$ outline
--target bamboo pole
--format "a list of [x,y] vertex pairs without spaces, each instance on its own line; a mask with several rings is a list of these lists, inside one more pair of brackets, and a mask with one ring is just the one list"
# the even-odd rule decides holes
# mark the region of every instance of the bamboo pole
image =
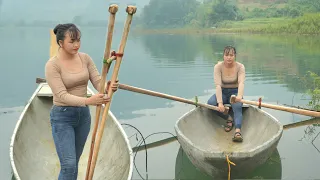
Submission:
[[[97,138],[94,145],[92,160],[90,167],[89,175],[88,180],[92,180],[97,159],[99,152],[102,136],[104,132],[105,122],[107,118],[111,102],[112,102],[113,92],[111,88],[109,88],[108,91],[108,95],[110,98],[110,102],[106,103],[101,121],[98,132],[97,133]],[[119,49],[119,56],[117,56],[117,57],[114,69],[111,80],[111,84],[116,82],[118,75],[122,59],[122,55],[124,51],[132,20],[132,18],[136,11],[136,7],[134,6],[128,6],[126,9],[127,14],[128,12],[127,18],[126,20],[123,34]]]
[[[303,109],[300,109],[288,107],[276,105],[269,104],[265,103],[261,103],[261,106],[259,102],[252,101],[246,100],[241,99],[239,102],[243,102],[242,103],[254,105],[268,108],[278,110],[289,112],[303,115],[307,116],[316,117],[320,117],[320,112],[315,111],[311,111]],[[239,101],[236,101],[236,96],[234,95],[232,95],[230,99],[230,103],[234,103]]]
[[318,124],[320,125],[320,118],[312,118],[312,119],[301,121],[288,124],[284,125],[283,128],[285,130],[295,128],[309,125],[313,125]]
[[[118,10],[118,5],[114,4],[113,4],[109,6],[109,13],[110,13],[108,26],[108,30],[106,44],[104,54],[103,64],[101,78],[99,93],[104,93],[105,91],[105,85],[106,77],[112,62],[112,61],[117,57],[113,56],[109,59],[110,55],[112,40],[114,28],[116,14]],[[102,106],[101,105],[97,105],[96,110],[95,122],[92,134],[90,150],[89,154],[87,167],[85,179],[87,180],[88,178],[91,165],[92,158],[92,154],[94,149],[94,145],[97,131],[99,124],[100,114]]]
[[[217,111],[218,111],[218,107],[207,104],[200,103],[190,100],[179,97],[174,96],[158,92],[153,91],[140,88],[123,84],[119,84],[118,88],[120,89],[134,92],[148,95],[152,96],[159,97],[176,101],[182,102],[188,104],[196,105],[210,109]],[[225,114],[228,114],[229,108],[230,107],[225,107]]]

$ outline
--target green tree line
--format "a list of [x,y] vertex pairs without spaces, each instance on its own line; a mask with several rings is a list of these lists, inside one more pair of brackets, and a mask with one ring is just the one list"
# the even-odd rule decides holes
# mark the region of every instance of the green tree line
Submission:
[[[266,4],[266,2],[261,0],[255,0],[261,4],[261,7],[250,8],[250,3],[244,7],[240,7],[238,2],[235,0],[205,0],[202,2],[195,0],[150,0],[149,4],[145,6],[142,10],[143,11],[139,19],[138,24],[144,28],[170,28],[193,27],[203,28],[214,27],[219,27],[220,24],[225,21],[240,21],[252,18],[276,18],[281,17],[294,18],[302,16],[306,13],[315,13],[320,12],[320,0],[276,0],[272,3]],[[278,5],[282,3],[282,7]]]

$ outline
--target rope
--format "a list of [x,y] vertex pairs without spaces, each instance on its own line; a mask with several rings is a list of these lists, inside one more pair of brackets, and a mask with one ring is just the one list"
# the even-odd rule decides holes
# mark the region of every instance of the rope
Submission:
[[261,109],[261,104],[262,98],[260,96],[259,101],[259,103],[258,108]]
[[111,54],[111,56],[122,57],[123,57],[123,53],[117,53],[114,51],[112,51]]
[[108,60],[104,59],[103,58],[103,63],[111,64],[109,63],[111,63],[113,59],[111,58],[107,59]]
[[227,154],[226,157],[228,165],[228,180],[230,180],[231,170],[230,164],[234,165],[235,167],[236,165],[236,164],[229,160],[229,158]]
[[198,107],[198,98],[199,97],[195,96],[195,106]]

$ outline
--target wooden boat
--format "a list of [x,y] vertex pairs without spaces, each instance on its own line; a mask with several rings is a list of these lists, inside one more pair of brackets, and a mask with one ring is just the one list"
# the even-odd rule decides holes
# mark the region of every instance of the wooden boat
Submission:
[[231,169],[230,172],[232,178],[243,178],[257,167],[265,163],[266,161],[272,154],[276,148],[283,132],[283,127],[277,119],[264,111],[250,105],[243,105],[243,116],[242,135],[244,139],[243,142],[239,143],[233,142],[232,138],[234,134],[234,129],[229,132],[225,132],[223,126],[225,124],[225,120],[216,115],[216,113],[212,110],[205,108],[198,107],[184,114],[177,122],[175,126],[175,130],[180,144],[186,154],[194,166],[200,170],[215,178],[220,178],[227,179],[229,170],[228,167],[227,156],[236,165],[234,166],[230,164]]
[[[45,83],[40,83],[22,113],[17,123],[12,136],[10,146],[10,158],[14,179],[21,180],[26,180],[30,179],[35,180],[54,179],[58,179],[58,175],[60,170],[59,160],[55,148],[52,136],[49,115],[52,104],[52,93],[50,87]],[[133,162],[133,153],[127,135],[111,111],[109,111],[109,115],[106,124],[105,131],[103,135],[102,141],[93,179],[98,180],[112,179],[117,180],[129,180],[132,178]],[[90,148],[90,140],[92,135],[92,131],[95,118],[95,106],[90,106],[92,118],[91,130],[81,158],[79,164],[79,172],[78,179],[85,179],[87,165]],[[94,94],[92,90],[88,87],[88,96]]]

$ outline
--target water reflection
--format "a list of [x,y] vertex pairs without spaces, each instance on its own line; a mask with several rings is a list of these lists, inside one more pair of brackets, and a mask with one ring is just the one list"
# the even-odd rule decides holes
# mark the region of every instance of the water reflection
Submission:
[[[127,84],[169,94],[192,99],[196,96],[201,96],[209,92],[200,102],[205,102],[213,92],[213,65],[222,58],[223,47],[227,45],[235,45],[238,53],[237,60],[246,64],[247,75],[246,96],[263,96],[263,101],[277,102],[304,106],[308,102],[301,100],[299,92],[304,93],[306,88],[303,84],[303,77],[308,69],[319,74],[320,60],[320,37],[294,36],[287,37],[283,36],[233,35],[145,35],[134,38],[131,33],[126,48],[126,55],[124,59],[119,77],[121,83]],[[5,108],[23,106],[33,92],[36,87],[35,77],[43,77],[44,71],[44,64],[48,58],[49,50],[49,28],[13,28],[11,29],[0,29],[0,51],[3,56],[0,80],[4,86],[1,91],[0,96],[1,100],[0,105]],[[137,126],[144,135],[159,131],[173,131],[174,121],[190,107],[172,105],[169,101],[123,91],[117,91],[111,109],[118,119]],[[315,161],[319,160],[320,138],[318,126],[312,125],[301,128],[296,128],[285,133],[278,147],[282,157],[282,173],[284,177],[313,178],[318,178]],[[171,173],[174,165],[174,161],[179,145],[171,145],[152,151],[148,160],[153,164],[147,163],[155,169],[148,173],[156,179],[169,179],[175,175]],[[83,43],[82,50],[90,54],[100,70],[102,65],[101,60],[105,44],[105,28],[88,27],[82,28],[83,36]],[[1,151],[6,157],[9,141],[15,121],[20,115],[9,110],[0,109],[0,118],[3,122],[3,144]],[[301,120],[302,117],[270,110],[271,114],[276,116],[283,124]],[[117,49],[121,38],[122,29],[115,32],[114,41],[112,49]],[[9,165],[9,160],[3,165],[1,174],[8,173]],[[144,168],[145,160],[142,156],[137,164]],[[162,161],[163,154],[171,160]],[[160,165],[165,171],[157,169]],[[199,173],[194,169],[190,169],[195,173]],[[19,53],[14,53],[19,49]],[[293,174],[292,169],[296,170]]]
[[304,131],[304,134],[299,141],[308,140],[309,140],[315,149],[320,153],[320,147],[319,149],[315,143],[315,140],[319,137],[320,133],[320,131],[318,131],[320,126],[320,118],[313,118],[311,119],[299,122],[293,123],[286,125],[284,125],[284,130],[291,129],[291,128],[295,128],[303,126],[307,126]]
[[[175,173],[175,179],[186,180],[186,179],[191,180],[191,179],[198,180],[212,180],[212,177],[211,177],[197,169],[191,162],[181,147],[180,146],[177,156],[176,160]],[[268,160],[263,164],[255,169],[254,172],[250,173],[250,174],[245,176],[246,179],[281,179],[282,177],[282,167],[280,155],[277,149],[276,149]],[[232,177],[232,165],[231,167],[231,179]]]
[[[155,67],[171,67],[175,65],[179,67],[190,67],[198,66],[198,62],[202,60],[201,65],[204,66],[203,72],[208,72],[207,66],[210,66],[210,72],[213,66],[218,60],[222,60],[222,56],[223,48],[227,45],[234,45],[237,49],[237,60],[245,64],[247,73],[251,81],[256,82],[262,82],[266,84],[282,84],[291,91],[298,92],[305,92],[306,89],[304,85],[300,86],[303,82],[303,78],[306,74],[308,70],[319,73],[320,60],[318,61],[320,54],[317,50],[320,41],[320,37],[311,38],[309,37],[287,36],[231,35],[180,35],[158,34],[153,34],[140,37],[144,47],[152,56],[158,58],[152,58]],[[309,51],[301,51],[302,49]]]

